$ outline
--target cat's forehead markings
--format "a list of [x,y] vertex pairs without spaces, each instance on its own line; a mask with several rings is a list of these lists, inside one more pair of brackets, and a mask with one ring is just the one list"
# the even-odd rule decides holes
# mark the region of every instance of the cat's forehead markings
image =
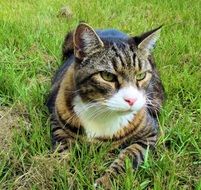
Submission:
[[118,70],[127,69],[128,69],[133,65],[132,54],[130,51],[130,49],[128,45],[129,44],[127,44],[123,42],[116,44],[115,42],[111,48],[111,52],[113,64],[116,68],[117,69],[118,67]]
[[137,58],[144,61],[147,60],[147,55],[143,53],[145,52],[138,50],[136,50],[135,54],[136,52],[136,57],[139,57]]

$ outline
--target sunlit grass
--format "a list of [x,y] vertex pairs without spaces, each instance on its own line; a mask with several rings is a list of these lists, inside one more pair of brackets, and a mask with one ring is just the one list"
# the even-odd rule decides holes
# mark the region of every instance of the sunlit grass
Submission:
[[[126,161],[126,174],[119,175],[112,186],[114,190],[131,189],[152,189],[156,190],[169,189],[182,190],[201,189],[201,97],[200,93],[201,81],[201,69],[200,65],[201,59],[200,49],[201,39],[201,26],[200,17],[201,3],[197,1],[180,0],[160,1],[156,0],[152,1],[121,0],[117,1],[94,1],[90,0],[82,1],[69,1],[59,0],[55,1],[45,0],[1,0],[0,5],[0,109],[4,114],[0,118],[0,132],[9,128],[9,132],[12,133],[12,140],[6,148],[1,147],[0,154],[0,189],[93,189],[94,180],[100,176],[112,161],[113,157],[107,155],[108,146],[104,146],[99,150],[94,146],[77,144],[70,154],[63,157],[49,151],[51,146],[47,110],[44,103],[49,91],[51,78],[61,62],[61,45],[67,31],[74,29],[80,20],[85,21],[95,28],[114,28],[119,29],[131,35],[136,35],[147,30],[164,24],[161,36],[154,53],[157,65],[166,90],[167,99],[160,117],[160,135],[155,152],[148,152],[144,164],[135,172],[131,171],[129,160]],[[72,16],[67,17],[60,15],[60,9],[68,5],[72,12]],[[11,117],[18,117],[17,122],[13,119],[14,124],[7,126],[5,120]]]

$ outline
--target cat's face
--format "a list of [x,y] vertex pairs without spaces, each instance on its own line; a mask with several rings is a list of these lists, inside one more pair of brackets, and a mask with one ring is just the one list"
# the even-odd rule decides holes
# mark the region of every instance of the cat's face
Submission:
[[154,73],[153,65],[151,63],[149,59],[149,52],[153,45],[149,45],[156,40],[154,35],[151,39],[148,39],[154,32],[144,39],[149,41],[142,41],[137,45],[134,40],[134,38],[126,40],[108,42],[100,39],[93,29],[86,25],[81,25],[75,33],[75,55],[77,58],[77,62],[75,65],[75,78],[77,94],[82,102],[82,103],[86,105],[86,109],[96,107],[103,108],[106,110],[113,111],[119,114],[136,113],[146,105],[147,95],[147,90],[151,83],[152,77]]

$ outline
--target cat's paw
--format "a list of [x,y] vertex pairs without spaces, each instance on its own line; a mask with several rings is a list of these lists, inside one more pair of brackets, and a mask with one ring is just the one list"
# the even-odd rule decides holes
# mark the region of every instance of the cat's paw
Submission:
[[110,190],[111,188],[111,183],[109,175],[105,175],[107,174],[104,175],[96,180],[94,184],[95,189],[98,189],[99,187],[103,187],[104,190]]

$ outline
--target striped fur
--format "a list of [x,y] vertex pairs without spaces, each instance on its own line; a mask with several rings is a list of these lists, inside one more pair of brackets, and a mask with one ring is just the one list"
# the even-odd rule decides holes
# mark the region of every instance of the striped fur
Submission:
[[[68,151],[69,149],[78,138],[87,138],[91,144],[97,141],[106,142],[110,141],[114,149],[119,148],[122,150],[116,159],[110,166],[102,177],[96,180],[96,185],[103,184],[106,188],[109,184],[109,180],[118,173],[120,173],[126,169],[124,164],[126,156],[133,161],[133,167],[137,168],[144,159],[144,154],[148,147],[154,147],[157,139],[157,127],[158,129],[157,117],[164,99],[164,92],[163,87],[154,63],[151,51],[158,37],[160,28],[155,29],[136,37],[130,37],[123,33],[115,30],[99,30],[95,31],[85,23],[80,23],[74,32],[69,33],[65,39],[63,46],[63,57],[64,63],[57,72],[53,80],[52,89],[47,103],[51,116],[51,129],[53,149],[57,149],[59,152]],[[127,99],[136,102],[134,103],[128,103]]]

